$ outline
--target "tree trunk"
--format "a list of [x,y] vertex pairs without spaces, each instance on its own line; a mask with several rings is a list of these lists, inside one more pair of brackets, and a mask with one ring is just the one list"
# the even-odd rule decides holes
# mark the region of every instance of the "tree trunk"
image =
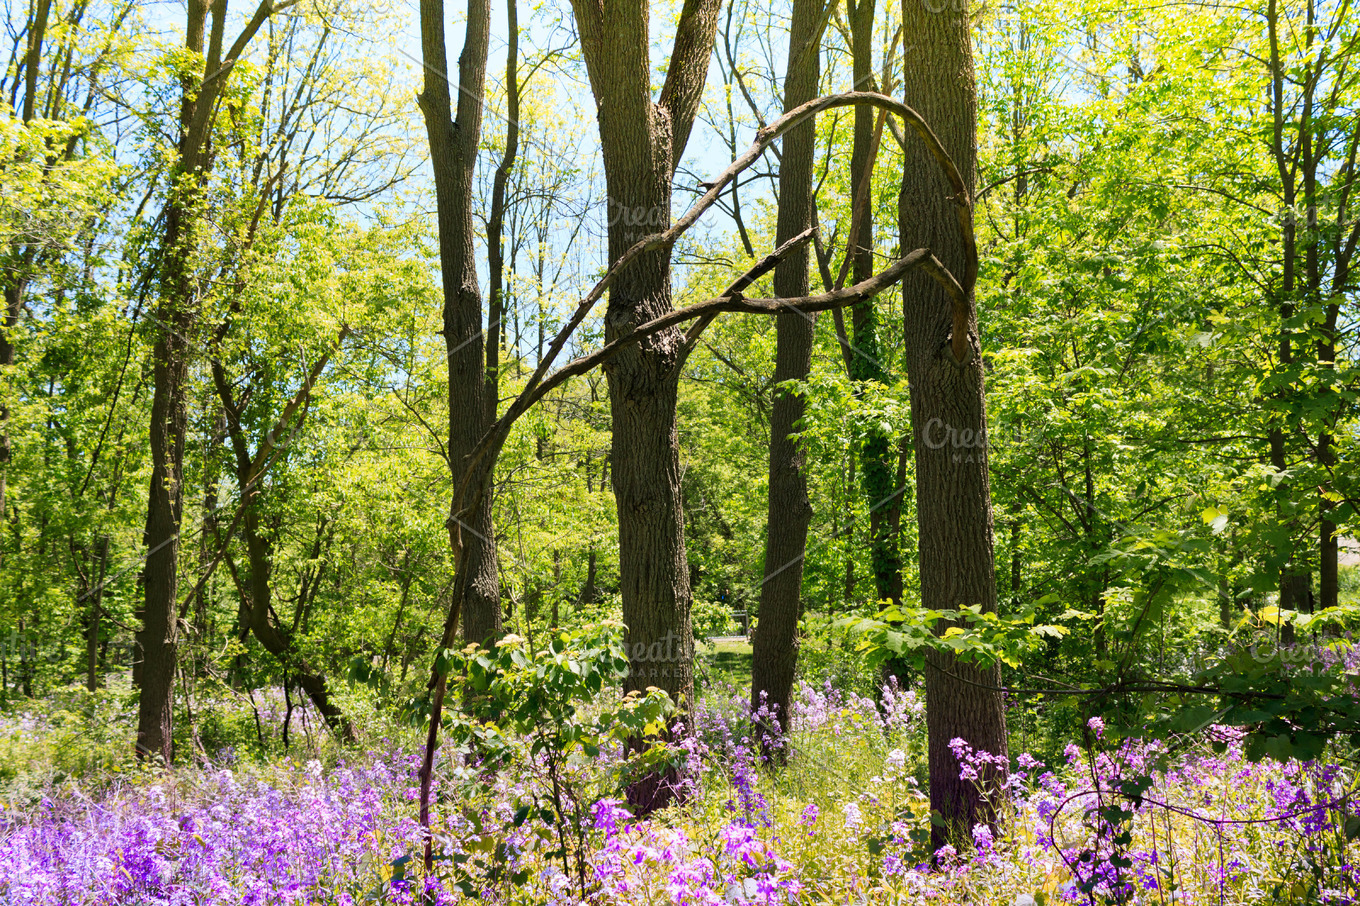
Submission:
[[286,683],[289,673],[312,701],[339,738],[347,742],[354,739],[352,725],[331,699],[325,676],[302,659],[296,651],[291,636],[276,623],[272,607],[272,545],[260,530],[257,497],[244,504],[248,509],[241,524],[246,543],[249,566],[248,582],[250,626],[252,633],[265,649],[279,661],[283,668]]
[[[1320,523],[1319,605],[1324,609],[1335,607],[1339,604],[1339,541],[1336,522],[1331,515],[1333,503],[1319,494]],[[1318,463],[1329,472],[1335,464],[1335,454],[1332,446],[1333,440],[1331,434],[1324,434],[1318,439]],[[1311,606],[1306,609],[1312,613]]]
[[[905,359],[910,380],[919,538],[921,597],[926,609],[954,609],[980,604],[986,612],[996,609],[992,513],[988,477],[983,363],[972,302],[973,278],[969,245],[962,235],[951,188],[920,142],[908,144],[899,203],[901,249],[930,248],[959,280],[969,297],[965,337],[953,337],[954,308],[946,292],[922,273],[909,274],[903,283]],[[1006,721],[998,667],[980,671],[940,652],[928,657],[926,678],[930,805],[944,820],[931,834],[937,847],[961,835],[966,839],[974,823],[997,821],[999,803],[984,796],[974,782],[963,780],[950,742],[960,737],[976,750],[1007,755]],[[936,131],[972,195],[976,168],[976,102],[966,4],[940,13],[920,0],[903,0],[903,31],[912,37],[916,55],[904,76],[905,102],[920,112]],[[942,436],[960,439],[959,446],[941,441]]]
[[[454,583],[438,647],[451,647],[461,618],[465,640],[474,644],[489,643],[503,633],[490,488],[460,488],[467,457],[484,434],[494,412],[484,375],[483,342],[489,349],[497,340],[499,325],[493,324],[484,338],[475,262],[475,236],[472,220],[472,189],[481,130],[490,26],[490,0],[468,0],[464,47],[459,59],[457,121],[453,120],[442,0],[422,0],[419,5],[424,85],[418,99],[426,124],[435,186],[449,386],[449,460],[454,486],[448,525],[455,564]],[[420,772],[420,825],[425,831],[424,863],[427,874],[433,868],[433,837],[429,834],[430,804],[436,748],[448,679],[434,668],[429,682],[431,714]],[[471,494],[472,513],[461,512],[460,494]]]
[[[234,397],[225,369],[220,360],[213,360],[211,369],[235,463],[236,482],[242,496],[240,524],[247,551],[248,575],[243,583],[233,564],[229,566],[241,597],[240,619],[243,625],[282,666],[286,684],[290,674],[311,699],[338,737],[347,742],[354,738],[350,722],[331,700],[324,675],[306,662],[296,650],[293,633],[282,625],[272,607],[273,544],[260,525],[263,472],[273,451],[272,441],[268,439],[257,449],[251,450],[241,422],[242,407]],[[279,429],[290,425],[297,412],[303,413],[290,430],[298,430],[305,415],[304,403],[331,357],[327,353],[317,361],[301,387],[283,409],[276,423]],[[234,522],[218,540],[219,546],[229,545],[234,528]],[[313,553],[314,557],[320,554],[320,529]],[[305,595],[299,594],[299,608]],[[340,334],[343,341],[347,329]],[[218,532],[215,522],[211,530]]]
[[[145,533],[148,554],[144,563],[142,627],[136,636],[140,652],[137,752],[143,757],[159,755],[168,763],[173,759],[172,732],[173,686],[177,659],[176,604],[178,585],[179,534],[183,505],[183,459],[186,428],[190,335],[196,326],[197,316],[190,257],[194,241],[195,196],[202,162],[190,134],[197,107],[197,80],[186,76],[182,89],[179,155],[166,205],[159,298],[156,313],[157,332],[153,353],[153,392],[149,436],[152,465]],[[203,0],[189,0],[185,48],[194,56],[202,55],[207,7]]]
[[502,247],[507,185],[518,154],[520,108],[517,66],[518,54],[517,10],[515,0],[508,0],[507,9],[508,48],[506,58],[507,124],[505,151],[494,175],[491,205],[487,224],[489,268],[489,291],[488,324],[486,340],[486,367],[487,419],[489,424],[496,419],[499,394],[501,340],[505,333],[505,261]]
[[160,754],[168,763],[173,756],[171,734],[173,687],[177,658],[177,610],[179,538],[183,504],[183,462],[187,414],[189,365],[198,318],[199,293],[192,262],[200,195],[211,161],[208,139],[219,96],[247,45],[276,8],[272,0],[262,0],[229,48],[224,48],[224,29],[228,12],[226,0],[213,1],[211,39],[205,51],[204,35],[210,5],[204,0],[188,0],[185,47],[196,69],[182,78],[179,142],[164,211],[164,231],[161,238],[156,340],[153,350],[153,394],[149,438],[152,466],[145,534],[148,553],[143,568],[143,625],[137,636],[142,661],[134,678],[140,683],[137,748],[140,757]]
[[[621,597],[631,668],[624,691],[657,686],[686,708],[693,700],[693,640],[690,619],[691,594],[684,542],[676,406],[683,335],[673,327],[622,349],[606,366],[612,418],[611,462],[619,525]],[[687,142],[702,92],[717,24],[720,0],[687,0],[682,10],[662,91],[657,102],[652,101],[648,4],[642,0],[572,0],[597,110],[609,205],[608,255],[613,262],[638,241],[669,226],[673,173]],[[610,289],[605,319],[606,343],[620,337],[636,326],[672,310],[669,247],[642,254],[618,275]]]
[[[869,515],[871,569],[878,600],[900,601],[901,596],[901,567],[896,536],[892,529],[891,513],[899,488],[894,482],[895,451],[892,437],[875,419],[862,438],[859,451],[861,478]],[[851,196],[856,206],[855,248],[851,250],[851,281],[856,284],[873,276],[874,222],[871,184],[875,113],[872,108],[861,104],[855,111],[851,169]],[[849,357],[850,375],[853,381],[887,385],[887,370],[882,360],[876,299],[867,299],[852,306],[853,354]],[[856,90],[872,90],[874,0],[858,0],[849,10],[852,44],[853,72]]]
[[[477,148],[480,141],[490,25],[490,0],[469,0],[465,46],[459,58],[457,120],[453,120],[444,32],[443,0],[421,0],[421,29],[425,82],[418,100],[426,122],[435,187],[443,296],[443,333],[446,343],[449,384],[449,459],[455,487],[464,474],[465,459],[488,429],[494,409],[489,403],[494,392],[484,388],[484,351],[497,343],[495,326],[483,335],[482,304],[477,280],[472,200]],[[464,639],[470,643],[485,644],[499,637],[502,629],[491,494],[477,493],[475,510],[468,515],[451,511],[448,524],[453,548],[465,551],[468,573],[461,607]]]
[[[598,586],[598,554],[593,546],[588,550],[587,574],[576,602],[577,610],[584,605],[596,603],[600,598]],[[557,618],[555,613],[554,619],[555,623]]]
[[[777,351],[773,379],[776,389],[771,411],[767,538],[757,623],[753,638],[751,709],[768,709],[755,728],[765,754],[783,753],[779,741],[786,730],[798,652],[798,624],[802,611],[801,589],[808,528],[812,512],[808,498],[805,453],[795,433],[806,406],[801,395],[779,387],[781,382],[806,379],[810,368],[816,317],[800,312],[782,312],[776,316]],[[776,247],[811,227],[813,173],[816,133],[813,118],[784,135],[780,168]],[[790,28],[789,56],[784,85],[784,108],[786,112],[815,97],[820,77],[821,0],[794,0]],[[774,290],[776,297],[800,297],[809,293],[808,247],[805,243],[788,253],[775,267]]]
[[[605,367],[610,392],[612,481],[619,523],[620,587],[630,665],[624,692],[656,686],[686,709],[693,702],[693,637],[690,619],[691,592],[684,539],[676,406],[683,342],[683,332],[673,327],[623,348]],[[572,4],[597,111],[609,207],[608,252],[611,263],[645,236],[663,231],[669,224],[673,173],[685,147],[701,99],[721,5],[720,0],[685,0],[678,22],[660,98],[652,101],[648,3],[643,0],[573,0]],[[618,274],[610,288],[605,317],[605,341],[612,341],[672,309],[669,246],[640,255]],[[652,775],[630,788],[629,797],[641,813],[666,805],[674,794],[665,776]]]

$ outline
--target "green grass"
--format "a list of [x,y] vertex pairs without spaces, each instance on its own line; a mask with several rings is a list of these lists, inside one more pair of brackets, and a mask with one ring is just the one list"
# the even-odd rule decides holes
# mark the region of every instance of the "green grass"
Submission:
[[699,662],[697,670],[701,688],[707,688],[726,683],[742,687],[749,683],[752,663],[752,646],[747,640],[712,642],[699,645],[696,652]]

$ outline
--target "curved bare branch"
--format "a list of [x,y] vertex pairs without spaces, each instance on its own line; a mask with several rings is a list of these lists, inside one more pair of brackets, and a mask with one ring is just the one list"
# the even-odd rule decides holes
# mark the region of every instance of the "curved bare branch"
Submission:
[[953,190],[958,222],[968,253],[964,276],[959,282],[970,293],[977,275],[977,254],[973,230],[972,201],[963,178],[937,136],[921,114],[901,101],[875,92],[848,92],[818,98],[799,106],[758,131],[754,142],[712,182],[706,184],[706,192],[667,230],[641,239],[616,260],[576,307],[572,315],[554,338],[526,385],[525,392],[529,392],[549,374],[553,363],[570,338],[619,273],[637,257],[650,251],[671,245],[716,202],[733,179],[753,164],[776,139],[808,118],[828,110],[860,104],[875,106],[902,119],[915,130],[943,171]]

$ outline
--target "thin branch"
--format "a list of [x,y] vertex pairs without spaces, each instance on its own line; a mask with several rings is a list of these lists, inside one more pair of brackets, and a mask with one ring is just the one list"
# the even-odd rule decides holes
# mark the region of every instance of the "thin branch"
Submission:
[[977,254],[973,228],[972,201],[963,178],[939,139],[920,113],[900,101],[874,92],[849,92],[815,99],[799,106],[758,131],[754,142],[708,185],[706,192],[668,230],[642,238],[612,263],[605,274],[582,300],[554,339],[525,386],[527,393],[545,378],[562,349],[619,273],[636,258],[651,251],[669,247],[717,201],[731,181],[754,163],[775,140],[807,119],[827,110],[860,104],[876,106],[903,119],[915,129],[942,170],[955,194],[951,198],[955,205],[958,223],[967,250],[964,275],[958,282],[965,290],[961,300],[956,297],[956,305],[968,305],[968,296],[977,276]]
[[[779,261],[791,251],[813,238],[815,230],[811,227],[781,245],[732,283],[721,293],[720,297],[732,297],[738,295],[761,277],[775,268]],[[685,337],[675,369],[680,370],[699,339],[702,332],[716,316],[716,313],[698,319],[691,326]]]
[[570,378],[584,373],[608,360],[621,349],[668,328],[694,319],[709,319],[722,311],[773,315],[787,310],[805,315],[855,304],[874,297],[897,283],[909,272],[920,268],[937,281],[958,305],[968,298],[966,292],[953,275],[929,249],[918,249],[909,253],[878,274],[849,288],[837,289],[818,295],[780,299],[774,298],[747,298],[738,294],[721,296],[666,313],[641,325],[590,354],[582,356],[563,366],[543,380],[526,387],[467,457],[453,507],[455,521],[477,505],[494,462],[515,421],[535,403]]

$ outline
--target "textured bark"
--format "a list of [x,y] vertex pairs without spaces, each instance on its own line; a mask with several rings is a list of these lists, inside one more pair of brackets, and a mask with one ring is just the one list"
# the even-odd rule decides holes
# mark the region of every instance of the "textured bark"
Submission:
[[[678,381],[685,350],[684,334],[674,325],[620,349],[605,366],[610,393],[612,481],[619,523],[620,587],[630,665],[624,692],[659,687],[686,709],[693,701],[693,634],[690,620],[691,590],[684,538],[676,408]],[[608,198],[608,251],[611,264],[642,238],[670,227],[672,178],[699,108],[722,0],[684,0],[662,89],[656,101],[652,102],[648,3],[643,0],[573,0],[572,5],[597,111]],[[672,310],[669,245],[638,256],[618,273],[610,288],[604,323],[606,343],[631,333],[634,328]],[[633,784],[627,795],[640,814],[666,805],[675,795],[670,774],[652,774]]]
[[[422,0],[420,7],[425,82],[418,100],[426,122],[435,187],[443,295],[443,333],[446,344],[449,385],[449,461],[455,486],[463,474],[465,460],[494,419],[494,391],[485,387],[482,303],[477,280],[472,198],[477,148],[480,141],[490,25],[490,0],[469,0],[465,46],[459,59],[456,122],[450,96],[442,0]],[[449,527],[452,547],[466,558],[467,577],[456,585],[465,592],[460,603],[465,641],[482,644],[499,637],[502,629],[491,495],[477,493],[472,513],[450,512]],[[484,338],[487,350],[495,345],[498,332],[495,325]]]
[[[461,618],[465,641],[487,644],[501,635],[502,627],[491,496],[483,486],[471,495],[472,512],[463,512],[459,498],[466,459],[495,418],[495,390],[485,384],[483,349],[496,345],[501,326],[493,323],[484,338],[475,262],[475,235],[472,220],[472,188],[481,129],[490,26],[490,0],[468,0],[464,48],[459,58],[457,120],[451,103],[442,0],[420,0],[420,14],[424,85],[418,100],[426,123],[435,188],[444,307],[443,313],[449,383],[449,461],[454,487],[448,526],[456,565],[453,586],[439,647],[452,647]],[[434,762],[447,682],[436,668],[429,681],[431,714],[420,772],[419,822],[425,831],[424,864],[427,873],[433,869],[433,838],[429,831]]]
[[[658,687],[686,705],[693,700],[693,643],[690,615],[691,595],[684,540],[676,409],[677,386],[684,342],[680,329],[671,326],[619,351],[606,366],[612,415],[611,474],[619,521],[621,597],[631,668],[624,691]],[[662,90],[655,104],[652,100],[648,4],[639,0],[574,0],[573,7],[597,110],[609,205],[608,251],[612,262],[640,239],[669,227],[673,172],[688,139],[699,104],[717,24],[719,0],[685,0]],[[617,339],[641,324],[672,310],[669,248],[659,248],[638,257],[617,276],[610,288],[605,320],[606,341]]]
[[[971,298],[974,268],[955,213],[954,194],[919,142],[908,142],[899,206],[901,248],[930,248],[959,279],[970,298],[966,318],[960,318],[947,294],[920,273],[908,274],[903,281],[905,354],[911,389],[922,602],[929,609],[953,609],[980,604],[988,612],[996,609],[992,515],[988,477],[982,357]],[[963,780],[949,742],[960,737],[977,750],[1006,755],[1006,723],[997,667],[982,672],[941,653],[928,657],[926,677],[930,803],[945,821],[931,833],[938,846],[967,831],[977,822],[996,822],[998,803],[985,800],[973,782]],[[912,63],[904,73],[905,100],[932,125],[961,174],[971,200],[976,170],[976,103],[966,5],[939,11],[922,0],[903,0],[903,28],[914,46]],[[952,335],[962,325],[967,337]]]
[[[795,434],[795,425],[803,416],[806,404],[800,395],[778,389],[771,408],[767,534],[764,568],[753,647],[751,702],[753,710],[767,707],[769,715],[756,728],[766,753],[782,751],[775,741],[786,729],[798,651],[798,624],[802,611],[801,587],[811,506],[808,499],[805,454]],[[812,226],[812,189],[816,133],[813,119],[786,133],[782,149],[776,234],[778,246]],[[815,97],[820,77],[821,0],[794,0],[790,28],[789,60],[784,83],[784,108],[786,112]],[[806,379],[810,366],[816,316],[796,311],[776,315],[777,350],[773,379],[777,387],[783,381]],[[799,297],[809,293],[808,247],[805,243],[788,253],[775,267],[774,288],[776,297]]]

